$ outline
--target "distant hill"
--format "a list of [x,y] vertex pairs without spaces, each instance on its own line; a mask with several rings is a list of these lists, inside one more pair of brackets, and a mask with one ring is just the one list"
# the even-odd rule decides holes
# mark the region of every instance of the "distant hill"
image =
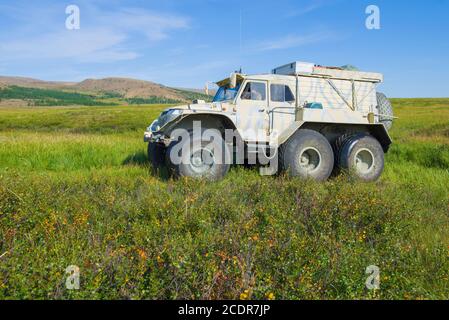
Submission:
[[155,83],[147,81],[124,78],[107,78],[103,79],[88,79],[71,86],[72,88],[84,91],[101,92],[112,92],[120,94],[125,98],[146,98],[154,96],[177,100],[184,100],[184,96],[174,89]]
[[[203,88],[199,89],[195,88],[183,88],[177,87],[173,89],[175,89],[185,91],[193,92],[203,94],[205,94],[205,89]],[[217,90],[218,89],[210,88],[209,89],[209,95],[213,97],[216,94]]]
[[21,77],[8,77],[0,76],[0,100],[2,105],[9,104],[14,101],[14,105],[20,104],[21,100],[28,105],[64,105],[81,104],[85,105],[124,104],[178,103],[186,103],[196,99],[210,100],[212,96],[208,96],[195,89],[181,89],[171,88],[163,85],[148,81],[126,78],[113,77],[101,79],[89,79],[79,82],[68,82],[44,81],[36,79]]
[[23,77],[16,77],[0,76],[0,86],[17,86],[31,88],[61,88],[73,85],[77,83],[71,82],[45,81],[31,78]]

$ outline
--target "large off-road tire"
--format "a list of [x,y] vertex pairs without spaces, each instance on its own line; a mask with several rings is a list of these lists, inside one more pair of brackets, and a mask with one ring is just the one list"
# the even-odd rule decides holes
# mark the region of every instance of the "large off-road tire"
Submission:
[[333,175],[336,176],[340,174],[341,172],[341,168],[339,164],[339,156],[344,145],[347,139],[353,136],[355,134],[353,133],[346,133],[336,138],[334,142],[333,141],[332,146],[334,153],[334,160],[335,158],[334,164]]
[[349,172],[351,176],[355,177],[361,181],[370,182],[376,181],[382,174],[384,167],[384,152],[380,143],[373,137],[364,133],[360,133],[346,139],[340,151],[339,155],[337,155],[339,168]]
[[[221,180],[228,172],[231,164],[229,149],[227,145],[222,138],[218,139],[203,140],[202,137],[195,138],[190,134],[190,139],[178,141],[171,143],[167,150],[165,160],[167,166],[171,172],[176,177],[189,177],[214,181]],[[218,129],[215,136],[220,136]],[[189,148],[184,144],[190,144]]]
[[165,147],[161,145],[154,142],[150,142],[149,141],[147,151],[148,149],[148,158],[151,165],[154,169],[159,169],[163,167],[165,163]]
[[280,160],[282,169],[287,172],[292,176],[296,176],[304,178],[309,178],[318,181],[326,181],[330,176],[334,166],[334,154],[331,146],[327,139],[321,134],[315,131],[306,129],[300,129],[280,148]]
[[393,109],[391,103],[383,93],[378,92],[377,95],[378,110],[380,115],[379,118],[380,123],[383,123],[387,130],[391,130],[393,123]]

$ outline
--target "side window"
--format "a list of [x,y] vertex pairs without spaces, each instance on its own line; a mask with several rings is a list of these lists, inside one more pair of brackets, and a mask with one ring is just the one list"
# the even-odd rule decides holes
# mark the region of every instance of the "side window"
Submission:
[[254,82],[248,82],[245,87],[242,93],[241,98],[241,99],[245,100],[249,100],[262,101],[266,100],[266,88],[264,83]]
[[270,87],[271,101],[276,102],[291,102],[295,101],[295,98],[291,90],[288,86],[284,85],[275,84],[271,84]]

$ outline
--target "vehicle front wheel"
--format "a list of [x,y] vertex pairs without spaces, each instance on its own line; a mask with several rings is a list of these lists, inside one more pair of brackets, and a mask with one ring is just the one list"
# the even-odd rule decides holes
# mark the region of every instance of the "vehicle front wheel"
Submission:
[[283,170],[287,171],[292,176],[298,176],[304,178],[310,178],[319,181],[326,181],[330,176],[334,166],[334,154],[331,146],[327,139],[320,133],[312,130],[304,129],[300,129],[280,149],[280,159]]
[[359,134],[348,138],[344,143],[339,154],[338,164],[341,169],[348,170],[350,174],[363,181],[368,182],[376,181],[382,174],[384,167],[384,152],[382,147],[378,141],[373,137],[367,134]]
[[159,169],[164,165],[165,161],[165,148],[161,145],[158,144],[154,142],[149,142],[148,145],[148,158],[151,165],[154,169]]
[[215,181],[222,179],[228,173],[230,166],[230,155],[228,146],[221,137],[220,131],[216,130],[212,139],[202,138],[194,139],[191,135],[189,139],[173,142],[168,148],[166,154],[166,162],[167,166],[176,177],[190,177]]

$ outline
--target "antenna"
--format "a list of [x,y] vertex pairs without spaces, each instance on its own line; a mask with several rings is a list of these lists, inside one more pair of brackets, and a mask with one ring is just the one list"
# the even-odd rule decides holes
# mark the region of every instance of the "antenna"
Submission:
[[242,53],[242,13],[241,4],[240,2],[239,19],[239,36],[240,52],[240,56]]

